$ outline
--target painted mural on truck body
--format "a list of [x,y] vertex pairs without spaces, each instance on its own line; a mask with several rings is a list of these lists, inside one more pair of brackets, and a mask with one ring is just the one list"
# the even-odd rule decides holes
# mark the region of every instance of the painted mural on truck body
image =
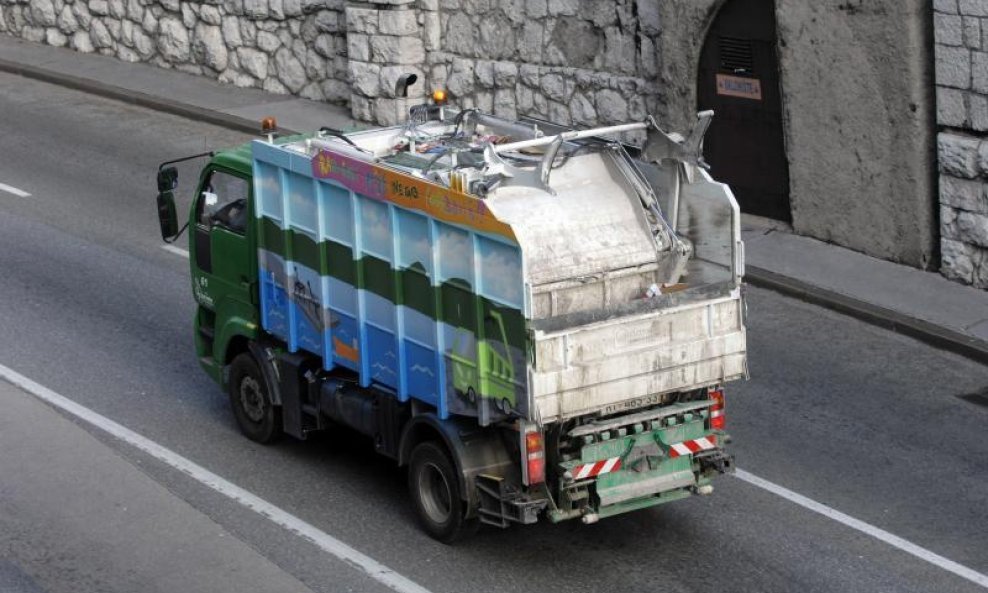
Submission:
[[478,416],[483,424],[510,413],[528,417],[527,352],[522,255],[510,227],[497,219],[480,199],[338,153],[323,150],[312,157],[257,141],[252,146],[258,225],[258,254],[262,327],[284,342],[290,351],[304,350],[321,357],[325,371],[343,368],[357,373],[362,386],[376,385],[394,391],[401,400],[416,399],[435,406],[441,418],[455,415]]

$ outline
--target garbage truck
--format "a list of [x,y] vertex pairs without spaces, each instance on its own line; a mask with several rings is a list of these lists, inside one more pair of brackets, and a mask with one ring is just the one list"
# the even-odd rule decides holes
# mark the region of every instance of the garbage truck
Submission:
[[[293,136],[264,135],[244,145],[208,154],[188,214],[195,348],[202,368],[228,395],[235,420],[246,438],[269,444],[284,434],[302,440],[318,431],[340,431],[407,468],[410,500],[426,533],[450,543],[482,524],[498,526],[579,519],[585,523],[712,491],[712,478],[733,469],[725,423],[725,384],[747,377],[743,261],[738,205],[728,187],[712,179],[702,159],[702,139],[712,113],[701,113],[687,134],[666,133],[651,119],[592,129],[575,129],[536,119],[511,120],[434,101],[413,107],[402,125],[345,133],[329,129]],[[173,161],[159,167],[157,207],[163,239],[173,242],[181,233],[176,207],[177,170]]]

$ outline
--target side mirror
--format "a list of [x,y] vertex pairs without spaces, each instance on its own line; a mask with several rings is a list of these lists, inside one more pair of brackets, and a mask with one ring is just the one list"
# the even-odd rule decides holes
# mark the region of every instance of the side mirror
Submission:
[[174,191],[178,184],[178,173],[176,167],[167,167],[159,169],[157,176],[157,186],[159,193],[169,191]]
[[178,235],[178,222],[173,192],[168,190],[158,194],[157,199],[157,207],[160,229],[163,240],[167,241]]

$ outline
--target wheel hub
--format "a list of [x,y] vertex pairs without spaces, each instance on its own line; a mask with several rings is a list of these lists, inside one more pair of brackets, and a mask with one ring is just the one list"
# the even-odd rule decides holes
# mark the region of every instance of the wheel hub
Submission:
[[240,385],[240,394],[241,406],[249,419],[254,422],[259,422],[263,420],[265,413],[265,400],[261,392],[259,383],[253,378],[248,376],[243,378]]

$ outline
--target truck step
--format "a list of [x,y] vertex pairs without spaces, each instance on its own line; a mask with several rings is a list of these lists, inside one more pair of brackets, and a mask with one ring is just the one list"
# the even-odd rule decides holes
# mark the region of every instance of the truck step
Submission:
[[198,329],[199,333],[201,337],[209,342],[213,342],[215,337],[215,332],[213,327],[206,326],[200,325]]

